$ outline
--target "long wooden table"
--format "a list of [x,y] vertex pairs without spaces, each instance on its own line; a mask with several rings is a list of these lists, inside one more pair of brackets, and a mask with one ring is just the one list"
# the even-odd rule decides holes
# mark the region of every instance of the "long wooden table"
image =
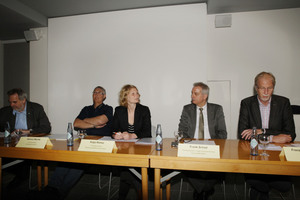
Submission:
[[[118,148],[117,152],[113,153],[105,153],[89,152],[77,151],[81,140],[74,140],[74,147],[67,147],[66,140],[51,140],[54,146],[50,149],[48,149],[16,148],[14,141],[9,145],[3,145],[3,138],[0,142],[0,166],[2,166],[2,157],[23,159],[27,159],[47,161],[69,162],[80,163],[103,165],[121,166],[136,167],[140,167],[142,176],[142,191],[143,199],[148,199],[148,174],[147,170],[149,167],[149,155],[153,150],[154,147],[151,145],[137,145],[133,142],[117,142],[116,144]],[[0,189],[2,186],[2,170],[0,170]],[[98,139],[99,137],[92,136],[88,136],[87,139]],[[0,199],[1,197],[1,189],[0,191]]]
[[251,173],[262,174],[289,175],[300,176],[300,162],[289,162],[282,158],[279,157],[280,151],[267,151],[270,155],[269,157],[255,156],[251,156],[249,142],[240,140],[224,140],[220,139],[214,140],[217,145],[220,145],[220,159],[195,158],[183,157],[177,157],[177,148],[172,148],[171,143],[175,139],[164,139],[163,144],[163,151],[153,151],[150,157],[150,168],[154,168],[155,174],[154,181],[155,199],[160,199],[160,187],[161,169],[184,170],[206,171],[217,172]]

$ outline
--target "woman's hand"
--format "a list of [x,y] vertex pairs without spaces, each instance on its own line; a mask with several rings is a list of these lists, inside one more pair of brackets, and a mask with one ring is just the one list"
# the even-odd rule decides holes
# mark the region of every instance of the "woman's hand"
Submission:
[[125,141],[126,140],[130,140],[131,138],[131,134],[130,134],[127,132],[123,132],[122,135]]
[[123,139],[122,133],[120,132],[116,132],[112,135],[114,139],[119,140]]

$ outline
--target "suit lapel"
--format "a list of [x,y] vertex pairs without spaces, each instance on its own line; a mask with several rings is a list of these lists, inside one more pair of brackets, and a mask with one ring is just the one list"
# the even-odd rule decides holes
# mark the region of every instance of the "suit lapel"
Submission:
[[125,117],[124,124],[127,126],[125,126],[127,130],[127,128],[129,123],[128,118],[128,111],[127,107],[124,107],[124,119]]
[[261,117],[258,100],[257,96],[255,96],[254,101],[253,100],[251,107],[252,105],[252,109],[251,109],[253,112],[253,117],[255,121],[256,126],[257,126],[256,128],[262,127]]
[[212,134],[215,134],[210,125],[210,121],[211,123],[213,119],[213,112],[214,114],[213,108],[208,102],[207,105],[207,117],[208,123],[207,121],[208,125],[209,133],[211,138],[214,138],[214,135]]
[[191,138],[195,137],[194,136],[195,131],[196,127],[196,122],[197,114],[196,110],[197,106],[195,104],[191,104],[193,105],[191,108],[192,111],[190,112],[192,113],[191,120],[192,131],[191,135],[192,134]]
[[11,127],[9,128],[13,129],[11,131],[15,129],[15,127],[16,115],[13,114],[13,110],[10,106],[9,119],[10,120],[8,120],[10,124]]
[[[137,125],[138,120],[139,116],[139,108],[137,107],[139,107],[137,103],[136,106],[134,116],[134,125]],[[127,114],[127,116],[128,116],[128,115]]]
[[276,96],[275,98],[272,94],[271,105],[270,109],[269,122],[269,128],[272,127],[273,127],[271,123],[275,121],[276,121],[275,118],[277,116],[276,111],[277,113],[277,105]]
[[32,108],[30,103],[28,101],[27,104],[27,108],[25,109],[27,109],[26,113],[27,111],[26,115],[27,123],[27,128],[30,129],[33,127],[32,120],[33,122],[32,117],[33,117],[32,114]]

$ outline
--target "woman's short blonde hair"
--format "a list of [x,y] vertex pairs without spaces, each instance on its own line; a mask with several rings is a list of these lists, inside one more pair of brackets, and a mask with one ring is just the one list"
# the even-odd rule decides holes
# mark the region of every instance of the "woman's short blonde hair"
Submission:
[[134,88],[137,89],[136,86],[128,84],[126,85],[124,85],[121,90],[119,96],[119,104],[122,106],[127,107],[128,105],[127,97],[130,90],[130,89]]

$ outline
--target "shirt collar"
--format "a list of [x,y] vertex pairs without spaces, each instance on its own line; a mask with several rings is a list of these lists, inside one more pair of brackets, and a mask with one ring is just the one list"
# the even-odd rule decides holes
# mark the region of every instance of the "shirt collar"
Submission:
[[[101,104],[94,109],[100,109],[104,104],[103,103]],[[93,105],[93,107],[94,107],[94,106]]]
[[198,110],[200,108],[203,108],[203,110],[206,110],[207,106],[207,101],[206,104],[202,107],[197,106]]
[[13,110],[13,114],[14,116],[17,112],[17,114],[24,113],[26,114],[27,112],[26,113],[27,109],[27,101],[26,101],[24,110],[20,112],[15,110]]
[[263,106],[266,107],[270,106],[270,101],[271,103],[272,95],[270,98],[268,102],[268,105],[265,106],[259,99],[258,95],[257,94],[258,103],[259,101],[259,106]]

